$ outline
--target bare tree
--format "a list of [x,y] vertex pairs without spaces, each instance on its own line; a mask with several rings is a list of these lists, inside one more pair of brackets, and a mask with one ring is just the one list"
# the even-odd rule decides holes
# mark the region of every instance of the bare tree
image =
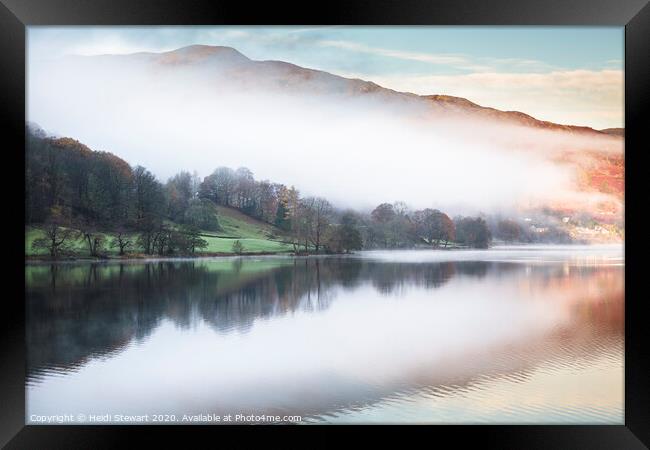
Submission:
[[90,256],[94,256],[95,257],[99,256],[104,244],[105,238],[103,234],[96,230],[94,226],[88,222],[85,222],[80,225],[80,235],[87,245]]
[[54,220],[46,223],[43,229],[45,235],[44,237],[35,239],[32,243],[32,248],[35,250],[46,250],[53,259],[58,258],[62,254],[70,250],[72,242],[77,238],[78,234],[77,230],[62,226],[59,221]]
[[118,248],[119,254],[121,256],[125,255],[126,252],[132,248],[133,244],[133,240],[124,230],[119,230],[114,234],[114,238],[110,244],[111,248]]
[[325,232],[330,223],[330,219],[333,211],[332,205],[326,199],[319,197],[310,197],[302,200],[306,224],[306,229],[309,240],[314,247],[315,252],[319,252]]

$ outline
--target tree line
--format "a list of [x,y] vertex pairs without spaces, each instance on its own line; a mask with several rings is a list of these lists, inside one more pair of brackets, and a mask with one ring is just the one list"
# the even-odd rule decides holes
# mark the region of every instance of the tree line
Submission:
[[[100,256],[109,244],[121,255],[135,251],[150,255],[191,254],[206,247],[207,243],[201,236],[204,231],[217,232],[221,230],[216,205],[234,208],[249,216],[277,227],[281,239],[293,245],[294,253],[344,253],[365,248],[410,248],[421,245],[445,248],[452,242],[470,247],[486,248],[492,238],[484,217],[451,217],[436,209],[411,210],[402,202],[380,204],[369,214],[335,208],[326,198],[301,195],[295,187],[264,180],[257,180],[248,168],[219,167],[201,180],[196,173],[181,171],[162,184],[149,170],[141,166],[132,167],[124,160],[108,152],[94,151],[74,139],[48,137],[41,130],[29,127],[27,131],[25,213],[26,224],[40,225],[45,236],[34,241],[34,247],[47,250],[51,257],[56,257],[68,250],[73,241],[81,239],[92,256]],[[107,234],[111,235],[110,244],[104,240]]]
[[426,208],[421,210],[412,210],[403,202],[383,203],[377,206],[364,220],[364,242],[366,248],[411,248],[419,246],[429,246],[435,248],[447,248],[450,243],[467,247],[480,248],[487,248],[492,240],[492,236],[486,221],[482,216],[470,217],[456,216],[453,220],[445,213],[437,209]]

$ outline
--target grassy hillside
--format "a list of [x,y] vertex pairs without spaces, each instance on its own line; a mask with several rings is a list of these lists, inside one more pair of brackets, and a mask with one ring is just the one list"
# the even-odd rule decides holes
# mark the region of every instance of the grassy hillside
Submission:
[[250,217],[235,209],[221,206],[217,206],[218,219],[222,229],[220,232],[205,232],[202,237],[208,242],[208,246],[203,252],[231,252],[234,240],[240,240],[244,248],[244,252],[287,252],[292,251],[293,247],[285,242],[285,238],[278,228]]
[[[284,242],[285,238],[278,228],[245,215],[237,210],[227,207],[217,206],[218,218],[222,230],[218,232],[203,232],[202,236],[208,243],[208,247],[201,249],[200,253],[208,254],[213,253],[231,253],[233,244],[237,239],[241,242],[245,253],[283,253],[292,251],[294,247]],[[43,231],[37,227],[26,228],[25,239],[25,256],[38,256],[46,253],[42,251],[36,253],[31,246],[34,240],[43,236]],[[88,256],[88,251],[85,242],[80,239],[73,243],[73,251],[80,256]],[[113,256],[117,256],[117,249],[110,249],[111,236],[106,234],[106,253]]]

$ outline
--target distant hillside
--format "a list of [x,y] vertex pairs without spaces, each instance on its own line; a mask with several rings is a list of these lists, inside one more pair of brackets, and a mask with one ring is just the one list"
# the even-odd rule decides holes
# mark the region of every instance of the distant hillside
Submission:
[[504,111],[489,107],[480,106],[464,98],[445,95],[427,95],[422,97],[431,101],[438,107],[451,111],[474,114],[483,118],[502,122],[506,122],[538,129],[601,136],[605,134],[621,136],[624,130],[618,128],[614,128],[603,130],[596,130],[587,126],[565,125],[539,120],[527,114],[517,111]]
[[608,129],[599,130],[603,133],[609,134],[611,135],[624,137],[625,135],[625,129],[623,128],[606,128]]
[[421,95],[389,89],[370,81],[343,77],[323,71],[303,67],[283,61],[267,60],[262,61],[252,60],[233,48],[224,46],[193,45],[166,52],[156,53],[145,52],[126,55],[107,55],[75,58],[103,58],[109,60],[127,61],[151,67],[163,67],[170,70],[188,68],[196,69],[209,74],[216,79],[222,78],[246,86],[254,86],[258,88],[279,88],[314,94],[328,94],[352,96],[369,95],[401,103],[417,103],[439,111],[450,113],[461,113],[480,118],[513,123],[534,128],[599,136],[608,135],[621,136],[624,130],[616,128],[597,130],[585,126],[561,124],[539,120],[527,114],[517,111],[504,111],[479,105],[464,98],[445,95]]

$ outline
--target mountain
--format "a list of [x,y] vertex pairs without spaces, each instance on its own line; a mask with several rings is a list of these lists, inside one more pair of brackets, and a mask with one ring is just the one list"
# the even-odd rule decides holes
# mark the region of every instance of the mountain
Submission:
[[128,55],[103,55],[107,57],[122,59],[139,58],[147,63],[169,68],[188,68],[210,70],[211,75],[221,77],[244,84],[254,83],[258,87],[262,86],[289,89],[317,94],[321,93],[353,96],[360,95],[371,95],[406,103],[420,103],[430,108],[447,113],[460,113],[485,119],[494,120],[540,129],[585,134],[596,136],[624,136],[624,130],[620,128],[612,128],[598,130],[585,126],[559,124],[540,120],[520,111],[502,111],[494,108],[482,106],[464,98],[445,95],[420,95],[392,90],[370,81],[342,77],[324,71],[307,68],[282,61],[268,60],[258,61],[250,59],[232,47],[200,45],[192,45],[171,51],[159,53],[139,53]]
[[[481,139],[480,133],[484,133],[486,142],[498,141],[512,152],[535,152],[553,164],[570,169],[573,173],[576,191],[582,195],[580,202],[588,201],[589,206],[578,205],[576,200],[559,199],[543,206],[560,211],[587,209],[606,221],[618,216],[622,210],[624,191],[624,129],[596,130],[587,126],[561,124],[540,120],[520,111],[504,111],[476,104],[468,99],[446,95],[421,95],[393,90],[365,80],[348,78],[282,61],[268,60],[253,60],[231,47],[201,45],[193,45],[170,51],[158,53],[145,52],[125,55],[78,56],[71,58],[79,64],[97,67],[97,63],[116,64],[128,76],[128,69],[138,76],[144,73],[175,83],[181,78],[192,92],[210,90],[219,94],[238,89],[247,93],[275,92],[313,99],[325,98],[345,108],[349,101],[371,105],[370,110],[379,110],[419,124],[432,130],[451,133],[458,128],[457,138]],[[446,127],[446,123],[454,121],[456,128]]]

